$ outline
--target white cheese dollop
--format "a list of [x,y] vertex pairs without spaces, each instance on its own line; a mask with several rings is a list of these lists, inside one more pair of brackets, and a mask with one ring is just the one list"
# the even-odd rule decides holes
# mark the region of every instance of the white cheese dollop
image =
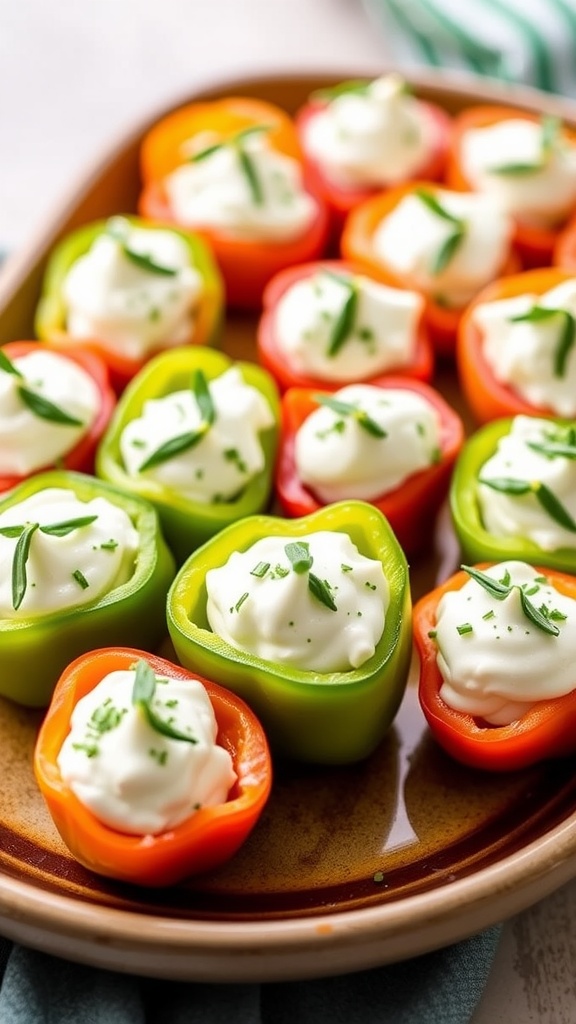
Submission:
[[394,184],[413,176],[425,163],[437,141],[431,120],[424,107],[408,93],[404,82],[399,76],[392,74],[377,79],[367,85],[366,89],[346,91],[333,99],[307,122],[304,134],[304,148],[321,167],[326,175],[336,184],[344,188],[375,187]]
[[336,392],[330,399],[351,405],[365,412],[381,430],[384,436],[378,436],[354,414],[344,415],[329,406],[321,406],[307,418],[296,434],[294,455],[298,477],[325,503],[351,498],[370,500],[391,491],[413,474],[437,461],[440,450],[440,426],[437,414],[429,402],[410,390],[384,389],[369,385],[352,385]]
[[[213,228],[224,234],[252,240],[281,241],[293,238],[306,232],[316,214],[317,206],[311,195],[304,190],[301,169],[297,161],[273,149],[269,144],[265,132],[254,132],[235,142],[207,133],[194,140],[190,161],[173,171],[165,181],[165,188],[173,212],[180,222],[196,227]],[[198,156],[210,150],[207,156]]]
[[[449,215],[460,221],[460,232],[457,224],[435,212],[415,193],[407,194],[380,223],[373,234],[373,248],[375,255],[410,286],[417,288],[454,308],[463,306],[488,282],[498,276],[508,253],[513,230],[513,221],[501,209],[495,199],[480,193],[460,193],[436,189],[429,193]],[[436,270],[439,254],[459,232],[460,240],[441,270]]]
[[541,295],[528,294],[478,305],[473,311],[473,320],[482,333],[482,352],[496,380],[510,387],[530,404],[551,409],[557,416],[570,417],[576,415],[576,347],[571,346],[558,365],[562,350],[566,316],[558,315],[518,321],[514,318],[530,315],[532,308],[565,310],[572,316],[576,316],[576,278],[564,282]]
[[[67,312],[67,333],[78,339],[97,339],[105,350],[122,354],[132,359],[143,359],[155,351],[186,343],[193,338],[195,314],[202,288],[202,277],[192,265],[189,251],[184,241],[176,232],[166,229],[135,227],[123,218],[114,218],[109,222],[108,229],[96,238],[89,251],[72,265],[63,283],[63,296]],[[154,270],[146,258],[162,270]],[[136,253],[136,261],[126,253]]]
[[[96,384],[88,372],[71,360],[57,354],[42,350],[39,346],[39,350],[13,359],[13,365],[20,375],[0,370],[0,475],[25,476],[43,467],[49,466],[68,453],[92,427],[100,411],[100,394]],[[80,423],[68,424],[39,416],[21,396],[21,388],[45,400]]]
[[[274,415],[264,395],[254,387],[245,383],[238,367],[232,367],[208,384],[215,411],[215,420],[198,443],[143,471],[146,478],[174,491],[190,500],[206,503],[233,499],[265,466],[265,456],[260,437],[261,432],[274,426]],[[136,477],[150,456],[162,446],[175,438],[197,432],[203,419],[192,390],[188,389],[145,402],[140,417],[133,420],[122,431],[120,442],[121,455],[128,475]]]
[[154,713],[182,733],[194,737],[195,743],[168,737],[152,727],[141,709],[132,703],[135,669],[111,672],[89,693],[77,703],[71,717],[71,729],[59,753],[57,762],[61,777],[80,801],[103,823],[121,832],[138,835],[158,834],[176,826],[200,809],[224,803],[236,779],[230,754],[215,742],[218,729],[213,709],[205,688],[198,680],[177,680],[167,677],[157,677],[152,706]]
[[[493,725],[506,725],[520,718],[538,701],[559,697],[575,689],[576,639],[576,601],[560,593],[525,562],[504,562],[485,570],[486,575],[496,580],[510,582],[510,594],[500,601],[492,597],[483,586],[471,579],[460,590],[444,594],[438,605],[436,626],[437,664],[444,681],[439,694],[447,705],[458,711],[480,718]],[[558,637],[546,633],[529,619],[522,608],[519,588],[523,589],[530,602],[538,609],[545,607],[550,620],[559,630]]]
[[[346,381],[366,378],[393,368],[400,370],[412,362],[416,352],[418,327],[424,304],[419,293],[387,287],[364,276],[341,272],[336,273],[319,271],[297,282],[285,291],[276,307],[274,325],[275,342],[289,367],[295,372],[330,381]],[[352,287],[357,295],[355,313],[346,338],[331,355],[331,343]]]
[[[233,553],[225,565],[208,571],[206,575],[208,621],[212,630],[232,646],[266,660],[320,673],[341,672],[360,667],[373,655],[384,628],[385,616],[389,603],[389,587],[380,562],[362,555],[346,533],[319,531],[296,539],[300,544],[305,543],[313,560],[309,571],[296,572],[285,548],[297,538],[273,536],[258,541],[246,551]],[[336,608],[331,609],[313,593],[314,579],[318,579],[328,591]]]
[[[546,551],[576,546],[576,529],[569,530],[550,515],[537,497],[536,486],[541,483],[549,490],[576,524],[576,462],[574,458],[550,453],[550,444],[567,444],[567,430],[547,420],[518,415],[512,422],[510,432],[500,439],[496,452],[482,467],[479,475],[478,498],[483,524],[489,533],[498,537],[519,537],[529,539]],[[525,494],[511,494],[482,483],[491,480],[496,482],[509,480],[532,483],[535,489]],[[543,445],[544,451],[533,449],[530,444]],[[576,423],[571,432],[576,438]],[[573,451],[576,456],[576,444],[572,442]]]
[[[0,512],[0,617],[9,619],[45,615],[83,606],[96,601],[131,578],[133,574],[139,546],[138,534],[126,512],[101,496],[85,502],[71,491],[63,488],[46,488]],[[29,524],[39,524],[31,536],[26,568],[26,584],[24,596],[16,610],[13,601],[13,579],[16,550],[21,531],[14,535],[13,527],[23,527]],[[94,522],[73,529],[60,536],[41,529],[93,516]]]
[[[510,119],[490,126],[470,130],[463,135],[461,157],[464,174],[473,188],[489,193],[500,203],[502,209],[526,223],[538,227],[548,227],[564,219],[576,205],[576,147],[564,137],[558,136],[548,149],[545,144],[542,124],[523,119]],[[520,167],[518,173],[499,173],[497,168]],[[535,170],[521,170],[533,166]]]

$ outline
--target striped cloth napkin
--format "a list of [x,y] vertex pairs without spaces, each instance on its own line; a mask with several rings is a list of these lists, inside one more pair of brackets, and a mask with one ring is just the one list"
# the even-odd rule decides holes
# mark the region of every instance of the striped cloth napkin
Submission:
[[534,86],[540,89],[576,97],[576,0],[365,0],[365,6],[384,31],[396,64],[406,68],[424,64],[451,68]]

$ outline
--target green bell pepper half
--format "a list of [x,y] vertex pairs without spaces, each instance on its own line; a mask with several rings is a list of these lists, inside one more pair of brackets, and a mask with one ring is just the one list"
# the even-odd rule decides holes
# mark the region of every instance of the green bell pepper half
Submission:
[[163,538],[155,510],[149,503],[89,476],[71,472],[55,471],[36,475],[10,491],[0,503],[0,513],[46,488],[63,488],[73,491],[80,500],[88,501],[101,496],[127,512],[139,535],[140,547],[131,578],[98,600],[73,609],[17,618],[0,618],[0,695],[30,707],[44,707],[49,703],[53,689],[64,668],[76,657],[95,648],[127,645],[152,649],[166,636],[165,619],[166,596],[175,573],[174,560]]
[[[364,759],[378,746],[393,720],[405,690],[412,648],[410,587],[406,559],[385,516],[372,506],[358,500],[333,504],[302,518],[289,520],[257,515],[229,527],[194,553],[180,570],[170,590],[167,607],[169,633],[181,664],[196,671],[205,672],[242,697],[260,718],[275,752],[298,760],[327,764],[345,764]],[[233,552],[246,550],[259,540],[272,534],[294,540],[318,529],[347,533],[362,554],[381,561],[390,589],[390,601],[383,632],[373,656],[359,668],[342,672],[318,673],[272,662],[232,648],[210,629],[206,614],[207,594],[205,582],[207,570],[225,564]]]
[[[55,248],[49,258],[43,281],[41,295],[35,316],[35,329],[37,337],[42,341],[67,338],[78,345],[78,340],[69,338],[66,331],[67,311],[63,293],[64,282],[73,264],[89,251],[96,239],[107,230],[109,220],[100,220],[81,227],[64,238]],[[201,275],[203,286],[195,321],[195,331],[190,343],[201,345],[217,345],[220,336],[224,311],[224,288],[221,275],[210,249],[202,239],[194,234],[174,226],[155,223],[130,215],[122,215],[121,219],[128,221],[132,226],[149,230],[167,230],[175,233],[182,239],[188,249],[191,265]],[[116,389],[120,391],[148,359],[138,360],[119,354],[114,355],[106,347],[98,346],[98,339],[90,339],[90,345],[98,350],[109,366]]]
[[[208,539],[231,523],[264,510],[269,502],[273,481],[273,474],[279,434],[280,409],[278,392],[274,381],[266,371],[255,364],[246,362],[235,363],[221,352],[192,346],[171,350],[156,357],[144,367],[127,388],[121,397],[97,452],[96,471],[98,476],[152,502],[158,511],[166,539],[179,564]],[[120,450],[120,437],[127,424],[140,416],[145,402],[190,387],[192,376],[196,370],[201,370],[208,381],[217,378],[234,365],[240,369],[244,382],[256,388],[268,400],[276,425],[260,434],[265,458],[265,467],[234,500],[215,503],[193,501],[143,475],[131,476],[125,470]]]
[[[466,562],[498,562],[508,559],[519,559],[538,566],[547,567],[576,575],[576,548],[559,548],[551,551],[543,549],[532,540],[517,535],[502,537],[493,535],[484,527],[478,496],[478,480],[484,464],[495,454],[500,440],[510,432],[513,418],[509,417],[492,421],[477,431],[466,441],[457,460],[450,487],[449,500],[454,529]],[[572,421],[550,418],[550,424],[566,428]]]

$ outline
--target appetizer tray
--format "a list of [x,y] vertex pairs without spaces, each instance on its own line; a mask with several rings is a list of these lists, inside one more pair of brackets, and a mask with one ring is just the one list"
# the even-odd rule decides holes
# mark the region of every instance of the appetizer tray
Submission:
[[[167,891],[144,890],[98,879],[73,861],[58,836],[34,782],[31,765],[33,746],[41,715],[0,700],[0,773],[3,781],[0,814],[0,933],[57,955],[103,967],[177,979],[209,981],[268,981],[343,973],[411,957],[464,938],[519,911],[576,875],[576,778],[573,761],[553,763],[505,776],[491,776],[454,764],[431,740],[416,698],[415,672],[392,732],[368,761],[350,768],[326,769],[277,763],[273,794],[262,820],[240,853],[223,869]],[[32,337],[32,319],[46,257],[57,238],[89,220],[135,209],[138,186],[137,146],[145,130],[165,111],[160,111],[119,144],[82,185],[30,246],[7,265],[0,279],[0,342]],[[478,102],[505,102],[540,112],[555,113],[574,124],[576,111],[570,104],[528,90],[464,84],[456,78],[429,75],[412,80],[416,93],[453,111]],[[266,98],[293,113],[312,90],[353,76],[348,73],[328,77],[286,76],[228,82],[184,98],[181,102],[237,94]],[[411,567],[415,599],[455,567],[458,554],[445,513],[437,528],[435,549]],[[234,357],[254,358],[254,321],[246,315],[228,318],[223,348]],[[461,407],[453,374],[445,368],[434,381],[455,407]]]

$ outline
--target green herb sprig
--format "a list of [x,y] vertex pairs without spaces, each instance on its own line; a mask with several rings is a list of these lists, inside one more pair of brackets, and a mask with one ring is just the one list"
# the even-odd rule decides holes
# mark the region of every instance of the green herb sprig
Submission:
[[521,176],[533,174],[543,170],[555,147],[558,139],[562,124],[561,120],[556,117],[547,115],[542,118],[541,123],[540,153],[538,160],[531,162],[512,162],[487,168],[488,173],[503,176]]
[[369,414],[352,403],[348,403],[328,395],[316,394],[312,397],[320,405],[325,406],[341,416],[353,418],[358,422],[359,426],[373,436],[381,439],[387,437],[387,433],[376,420],[369,416]]
[[108,222],[106,229],[106,233],[118,243],[121,248],[123,255],[132,263],[146,272],[167,277],[175,277],[178,273],[178,269],[160,264],[149,254],[134,250],[128,244],[125,239],[124,221],[118,218],[114,218]]
[[515,589],[519,590],[520,601],[523,612],[527,619],[544,632],[553,636],[559,636],[559,629],[550,618],[533,604],[521,586],[496,580],[481,571],[470,566],[461,565],[461,568],[496,600],[504,600]]
[[135,676],[132,694],[132,704],[141,710],[149,724],[156,732],[172,739],[184,741],[193,744],[198,742],[196,738],[175,728],[171,723],[164,719],[154,710],[153,703],[157,681],[155,673],[146,660],[140,659],[135,665]]
[[554,356],[553,372],[556,377],[560,378],[565,377],[568,358],[576,340],[576,319],[568,310],[534,305],[527,313],[510,317],[510,322],[514,323],[529,322],[539,322],[560,316],[563,320]]
[[249,188],[252,199],[255,205],[262,206],[265,200],[263,188],[254,161],[244,147],[244,143],[247,138],[259,134],[271,132],[271,126],[263,124],[257,124],[241,130],[221,142],[209,146],[189,156],[189,162],[196,163],[203,161],[223,148],[230,147],[235,151],[238,162]]
[[[36,416],[41,419],[67,426],[83,426],[83,420],[71,415],[59,406],[30,389],[24,383],[17,386],[17,392],[24,405]],[[0,349],[0,370],[24,380],[24,376],[4,352]]]
[[450,213],[439,201],[434,194],[423,189],[416,189],[415,194],[426,207],[438,217],[452,225],[452,230],[433,257],[429,269],[431,274],[435,276],[440,274],[452,260],[466,235],[466,221]]
[[540,481],[530,481],[506,477],[487,479],[480,477],[479,482],[497,492],[515,496],[520,496],[532,493],[537,501],[550,517],[561,526],[571,532],[576,532],[576,522],[566,508],[547,485]]
[[87,516],[42,526],[38,523],[29,523],[0,528],[0,535],[10,538],[18,538],[14,553],[12,564],[12,602],[14,610],[18,610],[24,598],[27,588],[27,564],[29,557],[32,538],[37,531],[50,536],[64,537],[74,530],[89,525],[98,518],[94,516]]
[[322,580],[310,570],[313,563],[313,556],[310,555],[308,542],[291,542],[286,545],[284,550],[291,564],[293,571],[300,575],[308,572],[308,587],[313,596],[321,603],[331,611],[337,611],[337,607],[333,598],[330,585],[326,580]]
[[178,455],[195,447],[204,437],[216,419],[216,411],[207,380],[202,370],[197,370],[193,376],[192,385],[193,394],[200,413],[200,424],[196,429],[170,438],[145,458],[138,468],[138,472],[142,472],[168,461]]

